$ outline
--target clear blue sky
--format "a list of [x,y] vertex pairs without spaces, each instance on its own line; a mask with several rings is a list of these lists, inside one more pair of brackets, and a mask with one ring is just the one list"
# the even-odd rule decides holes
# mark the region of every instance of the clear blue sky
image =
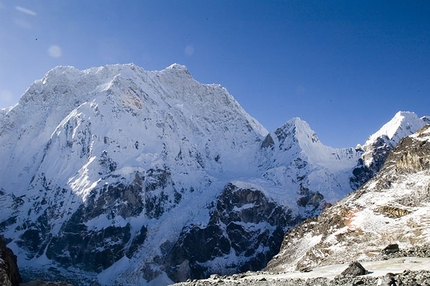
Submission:
[[247,111],[271,132],[293,117],[299,117],[308,122],[324,144],[336,147],[349,147],[363,142],[400,110],[415,111],[419,116],[430,115],[430,1],[403,1],[307,0],[263,1],[220,0],[208,1],[172,1],[47,0],[41,1],[0,0],[0,108],[15,104],[29,85],[56,65],[71,65],[81,69],[115,63],[134,63],[148,70],[160,70],[175,62],[186,65],[196,80],[205,83],[219,83],[225,87]]

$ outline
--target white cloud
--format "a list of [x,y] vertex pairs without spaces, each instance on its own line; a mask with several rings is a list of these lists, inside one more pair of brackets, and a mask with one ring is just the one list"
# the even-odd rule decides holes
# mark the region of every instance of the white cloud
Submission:
[[31,10],[20,6],[16,6],[15,8],[16,10],[25,14],[33,16],[37,16],[37,13]]

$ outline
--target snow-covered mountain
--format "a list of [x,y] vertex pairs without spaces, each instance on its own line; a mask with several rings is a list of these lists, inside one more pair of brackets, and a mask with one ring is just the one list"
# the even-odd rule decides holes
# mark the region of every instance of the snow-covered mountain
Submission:
[[399,249],[406,253],[412,249],[422,248],[428,250],[430,242],[430,124],[412,135],[401,140],[389,155],[383,167],[378,174],[358,190],[324,211],[318,217],[310,219],[287,233],[284,238],[280,253],[269,262],[267,269],[271,271],[309,269],[319,266],[362,260],[380,259],[384,249],[391,244],[388,253],[398,245]]
[[392,119],[381,127],[377,132],[370,136],[363,146],[359,145],[356,147],[364,152],[363,153],[356,167],[353,171],[353,175],[351,179],[351,186],[354,190],[358,188],[378,173],[392,149],[398,144],[401,139],[414,133],[427,124],[430,124],[429,117],[423,116],[425,117],[419,118],[414,112],[398,112]]
[[[297,118],[290,120],[274,132],[269,132],[243,110],[226,89],[218,85],[197,83],[185,66],[175,64],[161,71],[146,71],[132,64],[107,66],[80,71],[72,67],[57,67],[30,86],[16,106],[0,110],[0,201],[0,232],[16,255],[24,277],[65,278],[84,285],[96,281],[102,285],[154,283],[160,285],[189,278],[200,278],[216,272],[221,274],[260,269],[277,253],[285,231],[350,193],[353,180],[360,181],[361,175],[353,171],[361,161],[371,162],[365,158],[367,142],[363,148],[334,149],[323,145],[307,123]],[[407,117],[399,127],[409,122]],[[382,132],[377,138],[388,135]]]

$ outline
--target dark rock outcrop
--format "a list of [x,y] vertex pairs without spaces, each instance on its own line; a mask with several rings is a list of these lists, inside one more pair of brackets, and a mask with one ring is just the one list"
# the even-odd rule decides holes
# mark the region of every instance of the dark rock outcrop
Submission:
[[379,278],[378,283],[378,285],[383,286],[395,286],[397,285],[396,281],[395,276],[393,273],[388,273],[384,276]]
[[[350,179],[351,187],[355,190],[364,184],[372,178],[379,172],[388,156],[391,151],[395,146],[394,144],[388,137],[384,136],[385,137],[380,137],[372,144],[366,147],[366,151],[358,161],[357,165],[353,170],[352,175]],[[371,164],[366,165],[365,161],[369,159],[371,157]]]
[[12,251],[12,250],[7,247],[6,246],[1,237],[0,238],[0,285],[5,286],[18,286],[21,281],[21,279],[17,264],[17,258]]
[[86,224],[90,221],[104,218],[112,220],[117,219],[122,220],[145,213],[149,218],[158,218],[169,208],[174,207],[180,200],[181,193],[167,194],[164,190],[170,183],[170,172],[160,169],[150,169],[143,173],[136,172],[131,184],[116,183],[112,184],[105,184],[93,190],[88,197],[86,203],[81,204],[77,209],[63,225],[56,237],[50,234],[50,220],[55,219],[56,208],[62,206],[55,205],[48,207],[42,215],[37,218],[36,222],[28,226],[22,226],[28,229],[21,236],[17,243],[21,247],[28,250],[30,254],[29,258],[38,257],[46,251],[47,257],[67,267],[72,266],[78,267],[86,271],[98,273],[107,268],[124,256],[131,257],[144,242],[147,230],[143,224],[139,232],[133,233],[129,223],[122,225],[111,225],[103,227],[88,228]]
[[394,152],[388,156],[387,161],[395,165],[395,166],[400,174],[405,172],[410,173],[417,172],[430,169],[430,141],[421,139],[428,130],[430,130],[430,125],[427,125],[420,130],[416,138],[411,137],[407,137],[401,140],[401,144],[399,144],[399,148]]
[[[175,281],[186,280],[183,278],[199,279],[208,277],[212,273],[217,273],[221,275],[225,275],[252,270],[259,270],[265,267],[267,263],[279,250],[284,231],[299,222],[302,218],[293,216],[291,210],[281,206],[266,197],[261,190],[246,188],[240,188],[233,184],[228,184],[218,199],[210,216],[209,223],[205,226],[193,226],[183,229],[178,240],[173,247],[168,259],[171,266],[168,272],[171,279]],[[227,263],[220,260],[215,264],[215,260],[220,257],[231,255],[231,252],[235,254],[235,262]]]

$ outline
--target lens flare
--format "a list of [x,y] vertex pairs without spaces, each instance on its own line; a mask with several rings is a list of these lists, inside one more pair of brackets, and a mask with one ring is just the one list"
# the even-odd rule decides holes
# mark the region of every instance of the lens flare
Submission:
[[51,57],[56,58],[61,57],[62,53],[62,52],[61,48],[57,45],[53,45],[49,47],[48,52]]
[[193,46],[194,45],[187,45],[185,48],[185,55],[187,56],[191,56],[193,55],[195,50]]

